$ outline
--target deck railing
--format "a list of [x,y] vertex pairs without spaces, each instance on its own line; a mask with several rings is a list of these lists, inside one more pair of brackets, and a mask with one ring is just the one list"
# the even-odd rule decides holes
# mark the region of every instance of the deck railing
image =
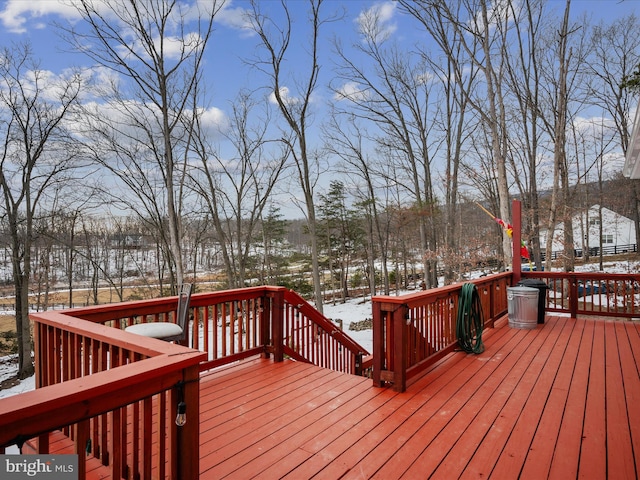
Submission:
[[[191,295],[188,335],[181,346],[125,332],[126,327],[136,322],[175,321],[177,297],[170,297],[33,314],[36,360],[36,390],[0,400],[0,452],[6,446],[27,441],[41,454],[49,451],[49,433],[60,430],[62,434],[73,440],[83,474],[88,460],[110,466],[112,478],[150,478],[153,470],[153,477],[189,479],[198,477],[198,378],[202,371],[260,354],[282,361],[285,356],[348,373],[360,374],[370,366],[371,360],[362,360],[368,353],[298,295],[282,287],[257,287]],[[175,425],[177,406],[182,400],[187,404],[187,424],[181,427]]]
[[[158,478],[197,478],[198,451],[191,446],[197,445],[199,434],[199,365],[203,357],[202,353],[179,346],[141,337],[132,342],[132,335],[106,326],[85,321],[57,312],[46,312],[30,315],[34,323],[36,380],[36,390],[0,400],[0,447],[16,444],[39,453],[50,453],[49,433],[59,430],[73,441],[73,450],[64,452],[79,454],[79,478],[85,478],[88,461],[110,467],[112,478],[151,478],[152,474]],[[189,421],[179,428],[175,422],[177,405],[181,400],[187,404]]]
[[[290,290],[284,290],[284,302],[283,319],[278,319],[277,330],[282,329],[284,336],[283,340],[274,342],[278,358],[285,354],[297,360],[306,361],[322,367],[358,375],[366,374],[372,365],[372,359],[369,353],[309,304],[298,294]],[[281,354],[278,349],[281,345],[283,349]],[[279,338],[279,334],[273,336]]]
[[640,274],[609,274],[598,272],[522,272],[522,278],[532,278],[543,281],[548,287],[546,298],[546,311],[568,313],[575,319],[578,315],[596,315],[629,318],[640,317]]
[[[373,346],[373,377],[375,385],[380,386],[390,383],[396,391],[404,391],[409,381],[435,362],[458,347],[456,325],[459,299],[463,284],[458,284],[400,296],[378,296],[373,298],[373,329],[374,333]],[[507,301],[506,290],[512,280],[510,272],[486,277],[472,282],[476,285],[482,307],[485,327],[490,327],[498,319],[507,313]]]
[[[287,355],[299,361],[305,361],[347,373],[359,374],[368,364],[359,362],[359,358],[369,356],[368,352],[341,331],[298,294],[283,287],[261,286],[196,294],[191,296],[187,338],[182,344],[206,353],[206,358],[201,364],[202,371],[228,364],[257,354],[274,355],[278,361]],[[103,323],[116,328],[123,329],[136,322],[153,322],[167,319],[171,308],[175,308],[175,300],[160,299],[128,302],[69,310],[69,315],[91,321]]]
[[[380,296],[373,298],[374,341],[373,346],[373,377],[375,386],[392,385],[395,390],[404,391],[410,381],[439,359],[459,347],[456,335],[456,324],[458,304],[462,283],[398,297]],[[571,273],[555,272],[521,272],[522,278],[532,278],[540,280],[548,287],[541,289],[546,296],[545,311],[568,313],[574,318],[580,315],[593,315],[629,318],[640,317],[640,274]],[[507,289],[513,282],[511,273],[507,272],[473,281],[479,292],[486,327],[491,327],[493,323],[508,312]]]

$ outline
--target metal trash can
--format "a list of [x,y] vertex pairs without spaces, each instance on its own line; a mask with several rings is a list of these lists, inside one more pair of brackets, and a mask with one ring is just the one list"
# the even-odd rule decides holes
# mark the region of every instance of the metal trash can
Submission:
[[538,310],[538,301],[539,291],[534,288],[522,286],[507,287],[508,313],[508,318],[509,326],[513,328],[526,329],[536,329]]
[[545,282],[539,279],[531,278],[525,278],[520,280],[517,284],[517,286],[523,286],[528,287],[535,288],[539,291],[538,300],[538,305],[537,324],[544,324],[545,319],[546,301],[547,291],[549,287]]

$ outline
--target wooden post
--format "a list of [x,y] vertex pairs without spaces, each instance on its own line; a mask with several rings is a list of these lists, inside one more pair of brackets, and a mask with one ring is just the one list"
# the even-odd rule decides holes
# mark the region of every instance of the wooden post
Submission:
[[362,352],[360,352],[354,355],[354,362],[355,364],[353,370],[355,375],[360,376],[362,376],[362,364],[363,356]]
[[182,480],[195,480],[199,478],[199,443],[200,445],[199,432],[200,421],[199,414],[199,365],[187,367],[184,371],[183,400],[186,404],[186,416],[187,420],[184,426],[178,427],[174,423],[173,427],[177,429],[177,435],[178,443],[177,447],[178,478]]
[[384,367],[384,360],[386,353],[384,350],[384,324],[381,306],[381,302],[373,300],[372,303],[372,313],[373,319],[372,323],[373,331],[373,385],[379,387],[383,387],[383,382],[381,378],[381,373]]
[[89,433],[90,423],[88,419],[75,424],[75,441],[74,446],[75,452],[78,456],[78,478],[82,479],[86,478],[86,453],[87,443],[90,437]]
[[512,238],[512,264],[513,284],[515,285],[521,280],[521,252],[520,254],[521,246],[521,202],[518,200],[512,200],[512,225],[513,229]]
[[274,351],[274,362],[282,362],[284,359],[284,290],[279,290],[275,292],[271,303],[272,339]]
[[270,325],[270,319],[273,318],[272,309],[272,298],[267,293],[258,299],[260,302],[258,309],[261,348],[263,348],[263,358],[270,358],[270,353],[268,348],[270,345],[269,343],[271,330]]
[[578,283],[577,278],[574,274],[569,277],[569,306],[570,314],[571,318],[577,318],[578,302]]
[[406,358],[407,340],[407,324],[408,306],[402,305],[393,312],[394,347],[393,358],[394,384],[393,389],[398,392],[403,392],[406,390],[407,364]]

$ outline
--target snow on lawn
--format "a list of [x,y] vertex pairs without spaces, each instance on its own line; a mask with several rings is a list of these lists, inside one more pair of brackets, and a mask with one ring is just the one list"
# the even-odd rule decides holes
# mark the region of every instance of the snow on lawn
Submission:
[[345,304],[337,302],[334,304],[330,302],[325,303],[323,307],[324,315],[335,322],[340,318],[343,322],[343,331],[371,354],[373,350],[373,333],[372,329],[368,329],[359,331],[353,331],[349,329],[349,325],[353,322],[358,322],[372,318],[372,308],[370,299],[364,302],[362,298],[348,300]]
[[[35,387],[35,377],[33,376],[21,381],[15,380],[10,387],[0,389],[0,398],[6,397],[34,389]],[[11,356],[0,357],[0,382],[13,378],[15,376],[18,369],[17,360],[17,355],[9,355]]]

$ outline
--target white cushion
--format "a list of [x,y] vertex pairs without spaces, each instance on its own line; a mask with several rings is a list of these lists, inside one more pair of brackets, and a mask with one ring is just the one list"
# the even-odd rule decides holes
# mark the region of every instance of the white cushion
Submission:
[[125,331],[149,337],[162,339],[163,338],[177,336],[182,334],[182,330],[179,325],[169,322],[151,322],[147,323],[142,323],[126,327]]

